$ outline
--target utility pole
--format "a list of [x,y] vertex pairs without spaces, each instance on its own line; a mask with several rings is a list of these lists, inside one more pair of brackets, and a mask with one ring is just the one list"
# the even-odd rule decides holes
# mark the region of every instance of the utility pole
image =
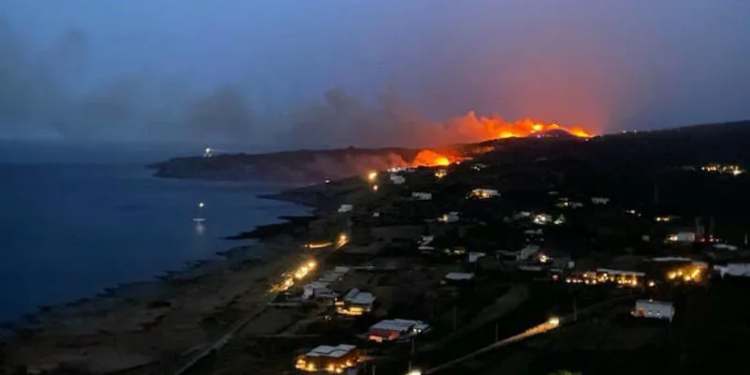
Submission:
[[577,322],[578,315],[577,312],[577,299],[574,295],[573,304],[573,314],[574,322]]
[[411,356],[413,357],[415,354],[415,337],[412,337],[411,340]]
[[499,341],[499,324],[500,323],[496,322],[495,327],[495,342]]

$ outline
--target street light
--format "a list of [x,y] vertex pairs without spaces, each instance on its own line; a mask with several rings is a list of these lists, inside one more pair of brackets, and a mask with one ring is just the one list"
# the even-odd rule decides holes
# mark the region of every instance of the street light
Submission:
[[560,322],[560,319],[557,317],[550,317],[547,322],[550,325],[554,327],[555,327],[559,326]]
[[417,369],[412,369],[414,370],[410,370],[406,375],[420,375],[422,374],[421,370]]

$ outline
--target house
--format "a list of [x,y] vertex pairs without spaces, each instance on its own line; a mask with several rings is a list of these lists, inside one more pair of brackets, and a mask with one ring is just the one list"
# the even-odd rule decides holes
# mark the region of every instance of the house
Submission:
[[431,236],[422,235],[421,239],[418,244],[418,250],[423,251],[433,251],[435,247],[431,246],[431,244],[434,240],[434,236],[429,235]]
[[671,322],[675,314],[674,305],[670,302],[659,301],[651,300],[637,300],[634,308],[631,312],[631,315],[635,317],[658,319],[663,319]]
[[528,259],[539,252],[541,248],[537,245],[531,244],[526,246],[516,253],[516,260],[520,260],[519,261]]
[[672,243],[691,243],[696,241],[696,233],[691,231],[678,231],[680,232],[672,233],[667,235],[665,241]]
[[486,256],[486,253],[482,252],[469,252],[468,255],[468,263],[475,263],[477,262],[479,258]]
[[497,190],[493,189],[476,188],[471,191],[469,195],[471,198],[478,199],[486,199],[495,198],[500,196],[500,194]]
[[418,335],[427,331],[431,328],[429,325],[421,321],[400,319],[394,319],[390,320],[383,320],[370,327],[368,334],[368,340],[380,343],[389,341],[393,341]]
[[561,208],[568,208],[575,209],[583,207],[583,203],[582,202],[572,201],[568,199],[570,198],[565,197],[561,197],[556,204],[556,207]]
[[330,283],[322,281],[314,281],[303,286],[303,293],[302,298],[305,300],[323,298],[335,298],[336,296],[335,292],[329,288]]
[[412,195],[411,193],[412,198],[417,200],[428,201],[432,199],[432,195],[431,193],[423,192],[412,192]]
[[715,243],[717,244],[713,244],[713,248],[717,250],[737,251],[738,250],[738,246],[724,243]]
[[441,251],[446,255],[453,256],[457,256],[465,255],[467,252],[466,248],[462,246],[456,246],[452,247],[445,248]]
[[611,198],[603,197],[591,197],[591,202],[595,205],[606,205],[609,203],[610,199]]
[[350,268],[345,266],[338,266],[331,270],[326,272],[320,276],[317,280],[318,281],[330,283],[340,280],[344,275],[350,271]]
[[530,236],[543,236],[544,232],[543,233],[543,229],[539,228],[537,229],[526,229],[524,232],[525,235]]
[[541,225],[546,225],[552,222],[553,220],[552,216],[548,214],[547,214],[542,213],[534,215],[534,216],[532,220],[534,224]]
[[612,282],[618,284],[616,285],[635,287],[639,285],[639,282],[643,280],[646,275],[644,272],[606,268],[597,268],[596,271],[597,277],[600,282]]
[[474,163],[471,168],[476,171],[480,171],[488,167],[489,166],[483,163]]
[[439,222],[446,223],[453,223],[459,221],[459,213],[456,211],[451,211],[450,213],[444,214],[437,218],[438,223]]
[[536,254],[540,251],[540,247],[534,244],[530,244],[518,251],[514,251],[498,250],[497,253],[500,259],[512,261],[521,261],[526,260]]
[[446,282],[451,282],[458,283],[469,282],[473,280],[475,275],[473,274],[475,273],[453,272],[449,272],[451,273],[446,274],[444,278]]
[[347,213],[352,211],[353,209],[353,205],[351,204],[341,204],[338,210],[338,213]]
[[346,293],[342,299],[337,299],[335,303],[337,313],[343,315],[354,316],[358,316],[371,312],[376,298],[372,293],[360,291],[359,289],[353,288]]
[[725,266],[717,265],[713,266],[715,270],[719,271],[722,278],[728,275],[738,277],[750,277],[750,263],[729,263]]
[[396,185],[400,185],[405,183],[405,179],[403,176],[396,174],[390,174],[390,179],[392,183]]
[[316,347],[310,351],[296,358],[295,364],[295,368],[302,371],[314,373],[331,373],[340,374],[348,369],[356,367],[360,359],[360,353],[356,346],[341,344],[335,346],[323,345]]

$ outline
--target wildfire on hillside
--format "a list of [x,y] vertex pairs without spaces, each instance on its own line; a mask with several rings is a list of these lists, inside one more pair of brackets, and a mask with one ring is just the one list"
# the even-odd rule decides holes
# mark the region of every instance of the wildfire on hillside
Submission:
[[457,155],[450,154],[446,153],[439,153],[435,151],[428,149],[424,149],[419,152],[414,159],[411,164],[412,167],[419,167],[423,166],[427,167],[440,166],[447,166],[461,160],[463,158]]
[[[544,137],[551,136],[558,132],[581,138],[589,138],[593,135],[579,126],[563,126],[556,123],[549,123],[527,118],[512,122],[508,122],[497,116],[481,116],[472,111],[461,117],[455,118],[443,124],[434,135],[446,140],[450,139],[471,142],[477,142],[501,139],[531,137]],[[461,153],[454,151],[438,151],[431,149],[424,149],[419,152],[411,163],[412,167],[427,166],[425,167],[447,166],[465,158]],[[494,147],[488,146],[485,151],[492,151]],[[472,154],[483,153],[482,151],[476,150]]]
[[461,139],[469,139],[473,141],[482,141],[517,137],[542,136],[554,131],[560,131],[565,132],[573,136],[583,138],[588,138],[593,135],[579,126],[565,126],[551,122],[550,123],[528,118],[523,119],[512,122],[507,121],[498,116],[481,116],[472,111],[461,117],[455,118],[444,125],[444,130],[453,137]]

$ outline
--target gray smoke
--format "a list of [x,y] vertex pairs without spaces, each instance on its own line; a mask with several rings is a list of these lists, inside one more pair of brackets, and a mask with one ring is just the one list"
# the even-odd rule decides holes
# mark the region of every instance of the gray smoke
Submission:
[[216,142],[235,141],[248,138],[253,134],[253,115],[248,98],[241,90],[233,86],[220,86],[201,94],[192,93],[187,85],[154,77],[145,72],[124,74],[111,80],[93,85],[82,84],[86,77],[89,49],[86,34],[77,30],[71,30],[42,51],[32,51],[21,37],[14,33],[7,21],[0,17],[0,49],[3,53],[0,59],[0,122],[4,135],[23,137],[60,137],[70,140],[166,140]]

